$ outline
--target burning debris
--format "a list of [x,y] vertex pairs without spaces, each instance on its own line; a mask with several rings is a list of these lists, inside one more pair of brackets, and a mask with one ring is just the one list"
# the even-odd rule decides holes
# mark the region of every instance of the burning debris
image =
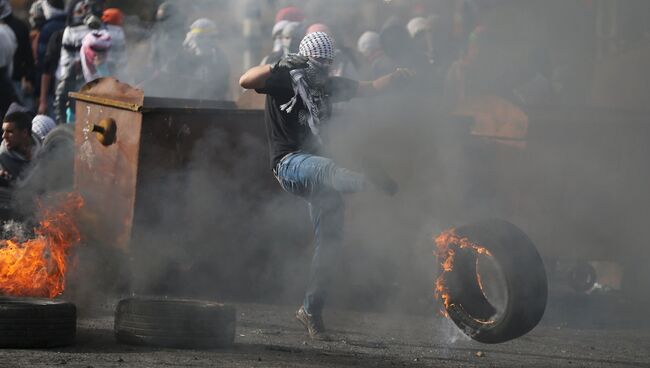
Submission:
[[[471,251],[478,255],[485,255],[492,258],[492,254],[484,247],[471,242],[468,238],[458,236],[453,228],[444,231],[434,239],[436,246],[435,255],[440,262],[442,271],[436,280],[435,285],[435,294],[436,299],[441,300],[444,308],[441,312],[448,318],[447,310],[452,306],[450,300],[450,294],[446,280],[446,276],[453,270],[457,250],[462,249],[466,249]],[[477,269],[476,276],[477,281],[482,291],[483,289],[480,275]]]
[[463,332],[473,339],[485,343],[500,343],[519,337],[533,329],[542,317],[546,306],[547,292],[546,272],[542,261],[534,245],[528,237],[514,225],[501,220],[488,220],[445,231],[435,238],[436,248],[435,254],[441,265],[441,272],[435,283],[435,297],[442,302],[442,313],[456,324]]
[[[14,236],[8,239],[0,240],[0,293],[11,296],[45,297],[53,298],[62,293],[65,287],[65,274],[68,267],[68,260],[69,250],[82,239],[79,230],[74,220],[74,215],[83,205],[83,199],[79,195],[70,193],[57,198],[55,206],[41,206],[38,225],[33,229],[33,238]],[[17,227],[15,222],[4,228],[5,230]]]

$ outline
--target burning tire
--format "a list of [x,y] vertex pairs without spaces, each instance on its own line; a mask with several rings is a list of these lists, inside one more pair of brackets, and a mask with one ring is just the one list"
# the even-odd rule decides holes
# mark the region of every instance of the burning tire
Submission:
[[178,299],[129,298],[119,301],[117,308],[115,322],[115,335],[119,342],[130,344],[180,348],[216,348],[227,347],[233,344],[235,335],[235,308],[214,302]]
[[0,297],[0,348],[46,348],[70,345],[74,342],[76,333],[76,308],[74,304],[67,302],[46,299],[28,298]]
[[[500,343],[522,336],[534,328],[542,318],[546,306],[547,296],[547,285],[546,272],[541,258],[531,240],[515,225],[499,220],[490,220],[464,226],[455,230],[441,234],[436,240],[438,247],[438,256],[444,257],[443,271],[436,284],[437,295],[442,296],[446,313],[460,329],[474,340],[485,343]],[[488,284],[485,279],[488,274],[492,282]]]

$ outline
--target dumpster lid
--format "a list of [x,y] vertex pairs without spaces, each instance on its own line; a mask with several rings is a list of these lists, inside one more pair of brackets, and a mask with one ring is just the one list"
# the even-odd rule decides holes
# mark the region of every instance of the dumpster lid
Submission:
[[72,92],[68,95],[74,99],[91,103],[101,105],[137,112],[152,112],[158,110],[176,110],[204,112],[216,109],[237,109],[236,103],[230,101],[196,100],[153,97],[145,97],[143,90],[135,88],[112,77],[106,77],[97,79],[84,85],[79,92]]

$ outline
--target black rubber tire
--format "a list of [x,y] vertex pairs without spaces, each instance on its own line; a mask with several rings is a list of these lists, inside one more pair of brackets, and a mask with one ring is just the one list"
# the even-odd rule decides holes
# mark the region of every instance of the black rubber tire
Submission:
[[597,277],[596,271],[592,265],[585,261],[577,261],[575,265],[570,268],[567,275],[569,285],[572,289],[578,293],[585,293],[592,289],[596,283]]
[[445,279],[450,295],[450,306],[447,310],[449,316],[460,329],[474,340],[485,343],[500,343],[522,336],[534,328],[542,318],[546,307],[548,290],[546,272],[542,259],[531,240],[516,225],[500,220],[488,220],[464,226],[455,230],[457,235],[468,238],[471,242],[486,248],[492,255],[494,261],[501,269],[507,291],[507,300],[503,311],[495,318],[496,309],[490,303],[482,291],[476,276],[476,252],[458,249],[452,271],[445,274]]
[[221,348],[230,346],[234,343],[236,324],[236,312],[234,307],[209,301],[178,299],[146,298],[128,298],[120,301],[117,306],[114,331],[117,341],[128,344],[143,345],[178,348]]
[[74,304],[63,301],[36,298],[0,297],[0,348],[46,348],[66,346],[74,343],[76,332],[76,308]]

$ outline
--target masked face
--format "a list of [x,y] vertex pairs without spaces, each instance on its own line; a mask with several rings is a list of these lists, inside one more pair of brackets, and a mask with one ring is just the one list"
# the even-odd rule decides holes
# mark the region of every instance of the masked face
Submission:
[[314,58],[310,58],[308,62],[308,66],[305,70],[306,79],[310,88],[317,89],[322,89],[325,85],[327,81],[331,64],[331,60],[326,59]]

